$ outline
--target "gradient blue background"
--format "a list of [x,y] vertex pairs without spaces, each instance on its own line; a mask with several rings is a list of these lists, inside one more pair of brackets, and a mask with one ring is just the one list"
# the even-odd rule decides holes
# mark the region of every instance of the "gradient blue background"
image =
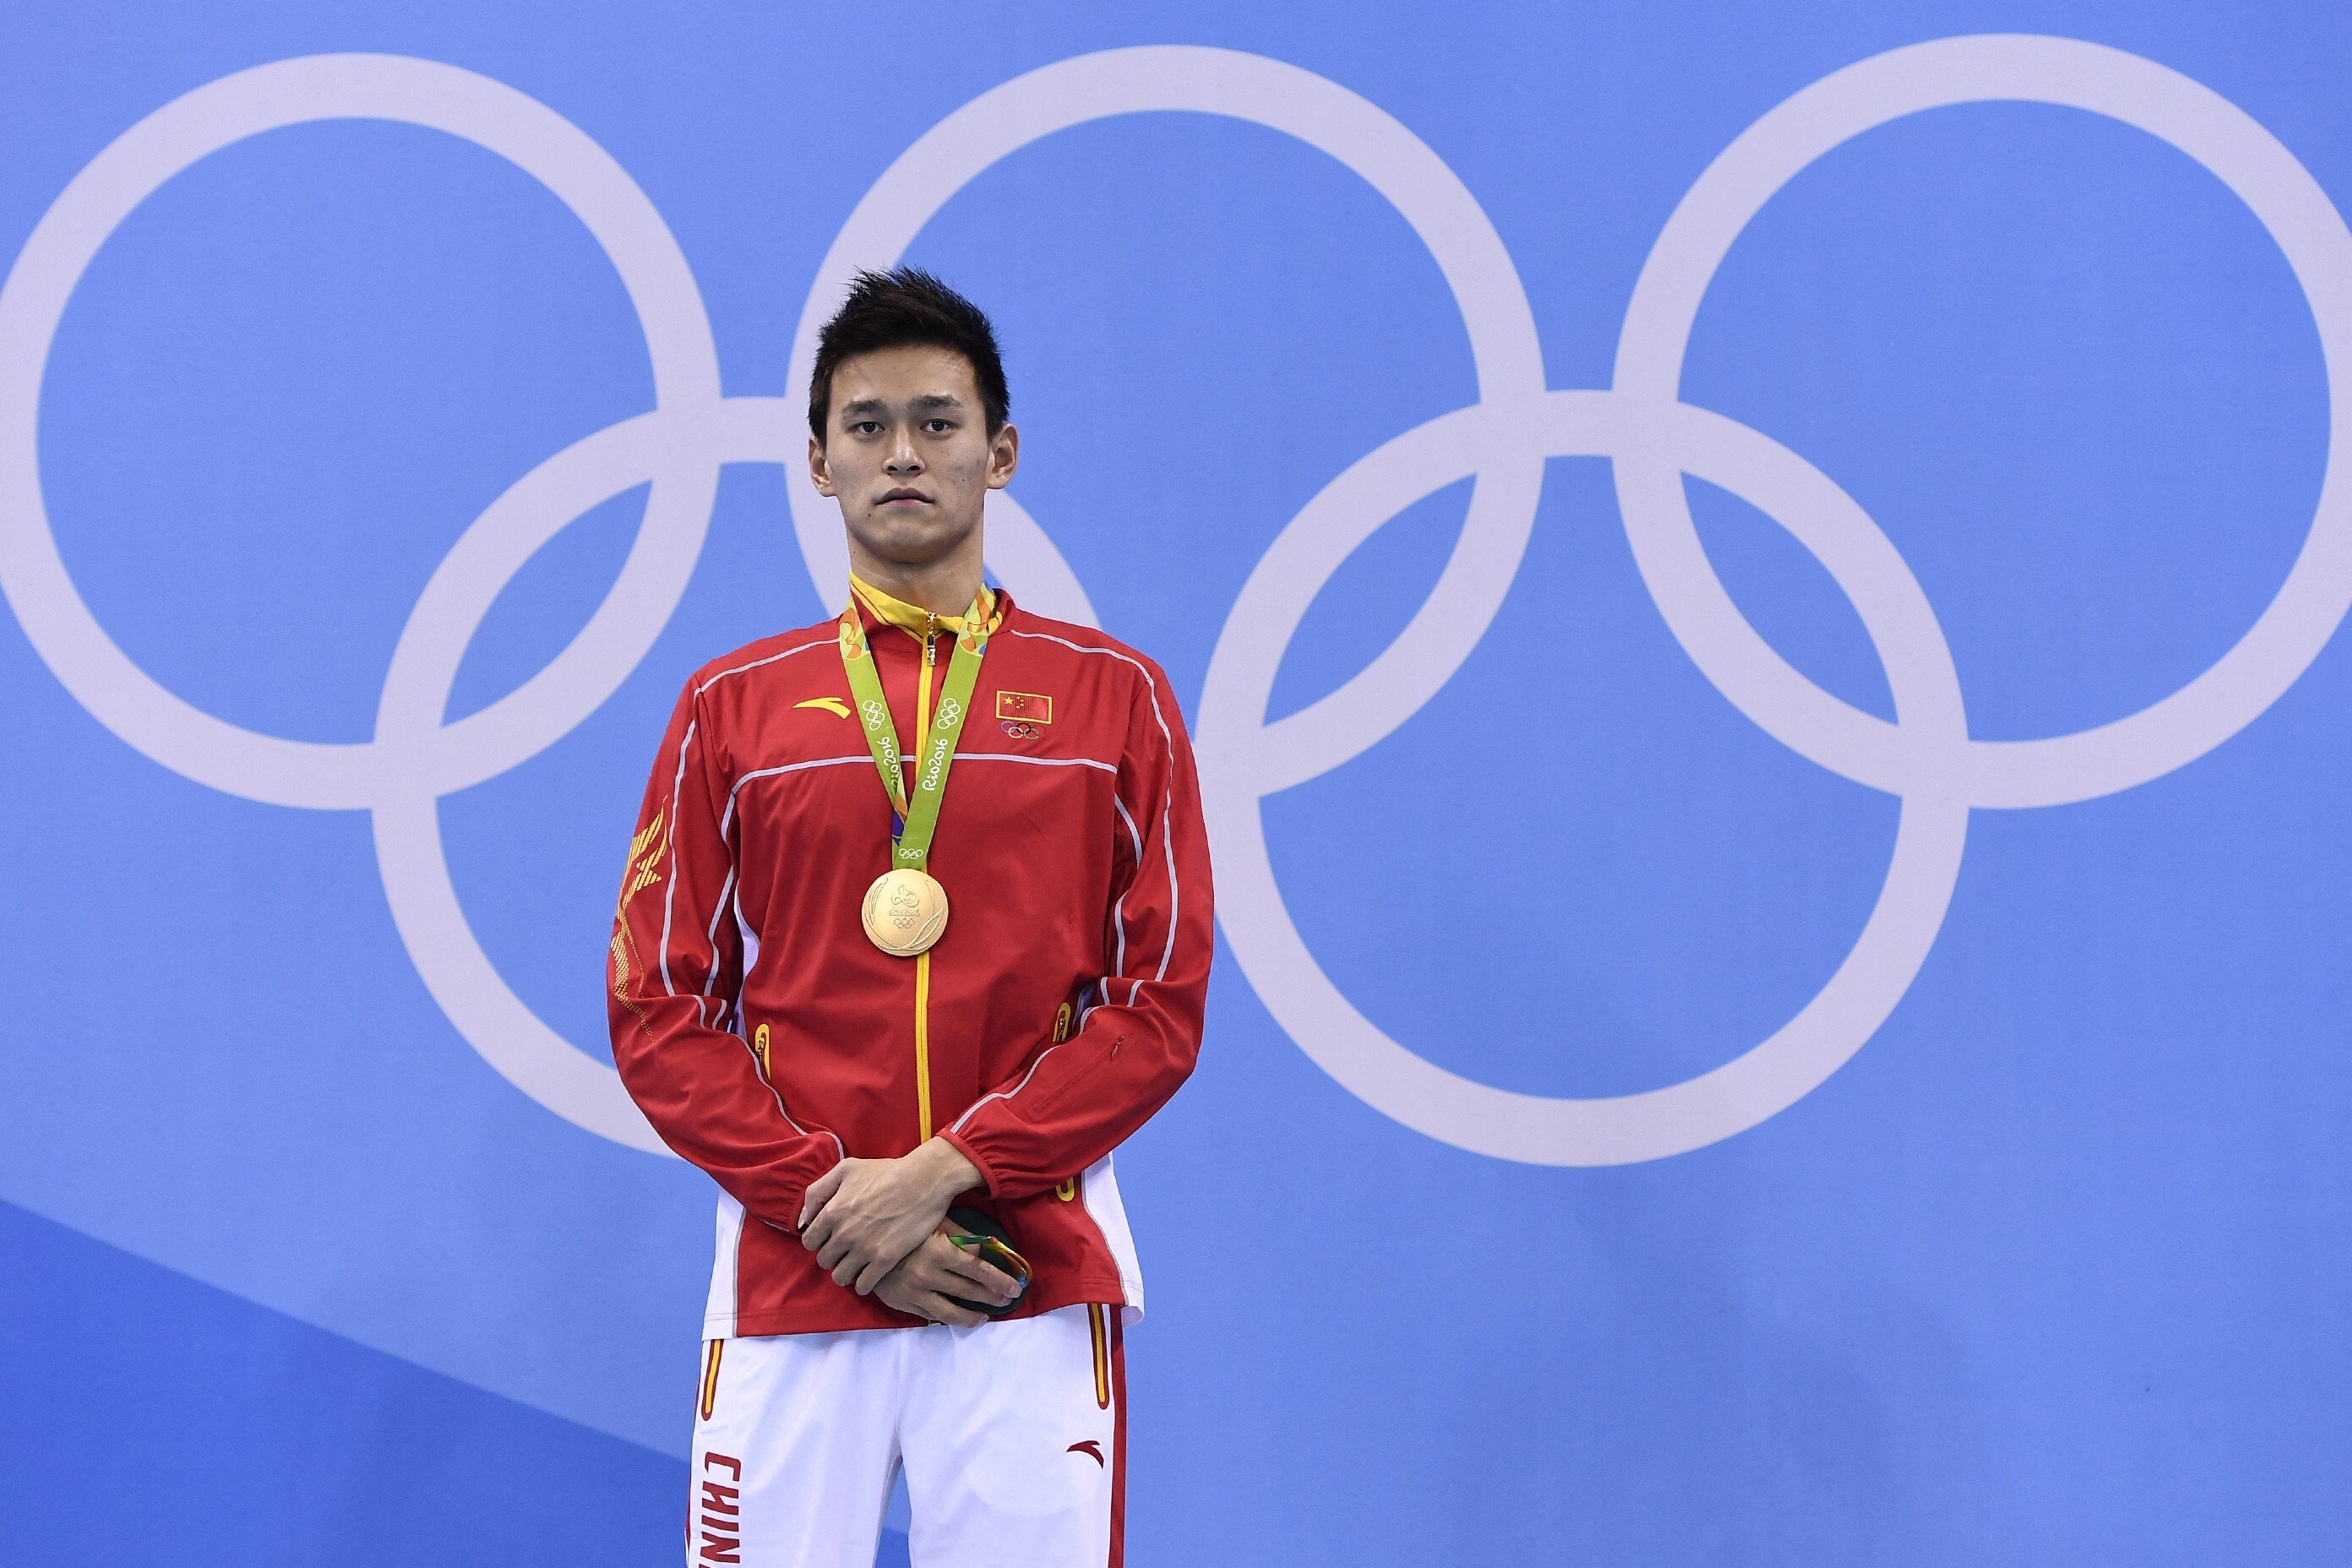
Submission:
[[[1824,1088],[1749,1133],[1675,1160],[1588,1172],[1510,1165],[1428,1141],[1354,1100],[1297,1052],[1227,958],[1196,1079],[1119,1157],[1152,1303],[1131,1340],[1134,1563],[2304,1563],[2352,1559],[2348,981],[2352,673],[2341,637],[2266,716],[2179,773],[2087,805],[1978,816],[1948,922],[1890,1023]],[[675,1552],[712,1193],[702,1176],[581,1133],[497,1079],[431,1003],[392,929],[362,814],[293,811],[220,795],[145,760],[92,721],[0,616],[0,1563],[635,1564]],[[511,83],[583,128],[645,187],[695,268],[731,394],[785,394],[790,336],[820,255],[881,169],[946,112],[1025,68],[1121,43],[1195,41],[1271,54],[1361,92],[1433,146],[1488,211],[1528,288],[1554,386],[1604,384],[1631,280],[1675,201],[1745,125],[1811,80],[1883,48],[1958,32],[2042,30],[2130,48],[2198,79],[2252,113],[2352,207],[2351,12],[2326,4],[965,6],[97,4],[0,15],[0,257],[107,142],[172,97],[246,65],[327,49],[415,53]],[[1738,242],[1699,315],[1684,395],[1775,436],[1855,496],[1911,562],[1951,640],[1978,735],[2054,735],[2136,710],[2204,668],[2266,605],[2302,539],[2323,467],[2326,395],[2309,313],[2274,246],[2218,182],[2144,134],[2076,112],[2003,104],[1934,111],[1867,134],[1799,175]],[[209,158],[147,201],[99,255],[59,331],[41,413],[45,484],[67,564],[110,635],[173,690],[236,723],[310,740],[362,740],[402,620],[470,519],[532,464],[651,401],[642,342],[613,269],[554,198],[489,153],[422,129],[342,122],[270,132]],[[1276,865],[1326,970],[1384,1030],[1453,1069],[1529,1092],[1599,1095],[1664,1085],[1731,1058],[1790,1016],[1843,958],[1884,875],[1895,804],[1789,753],[1717,697],[1670,637],[1634,574],[1601,463],[1554,461],[1528,561],[1485,642],[1439,698],[1367,755],[1265,804]],[[992,169],[947,206],[912,248],[996,313],[1025,443],[1020,489],[1116,633],[1158,656],[1190,708],[1238,586],[1299,505],[1372,447],[1475,395],[1462,329],[1433,263],[1370,189],[1318,153],[1249,125],[1159,114],[1064,132]],[[552,749],[441,808],[467,915],[517,992],[570,1039],[601,1049],[600,956],[628,826],[670,696],[705,658],[826,609],[793,546],[778,469],[730,468],[697,577],[656,649],[613,700]],[[1867,640],[1824,573],[1759,513],[1694,483],[1707,548],[1745,611],[1800,668],[1853,702],[1887,709]],[[1281,670],[1278,714],[1360,669],[1420,604],[1461,521],[1461,487],[1402,513],[1323,592]],[[538,669],[602,597],[636,522],[633,494],[567,529],[508,590],[467,659],[452,711],[478,709]],[[1535,871],[1558,890],[1548,922],[1498,923],[1496,888]]]

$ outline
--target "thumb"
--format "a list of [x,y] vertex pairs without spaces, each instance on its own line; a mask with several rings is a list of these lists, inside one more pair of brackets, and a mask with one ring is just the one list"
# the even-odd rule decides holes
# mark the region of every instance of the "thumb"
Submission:
[[805,1192],[804,1200],[797,1224],[803,1228],[836,1191],[844,1176],[845,1166],[838,1163],[809,1184]]

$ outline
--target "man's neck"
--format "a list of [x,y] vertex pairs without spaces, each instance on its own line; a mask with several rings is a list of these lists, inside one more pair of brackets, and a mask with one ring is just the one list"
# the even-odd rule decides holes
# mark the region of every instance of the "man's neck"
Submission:
[[918,607],[945,615],[961,615],[979,594],[982,584],[982,563],[977,551],[959,551],[935,561],[917,563],[884,561],[853,546],[851,550],[852,569],[860,579],[888,595]]

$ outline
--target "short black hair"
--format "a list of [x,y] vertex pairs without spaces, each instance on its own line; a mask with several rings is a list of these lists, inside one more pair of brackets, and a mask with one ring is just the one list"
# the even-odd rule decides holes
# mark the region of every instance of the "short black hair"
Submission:
[[977,306],[929,271],[903,264],[888,271],[861,270],[854,276],[846,300],[821,331],[808,394],[811,431],[821,446],[824,444],[834,372],[844,360],[861,353],[905,344],[933,345],[959,353],[971,365],[988,431],[992,437],[1009,416],[1009,398],[999,345],[990,319]]

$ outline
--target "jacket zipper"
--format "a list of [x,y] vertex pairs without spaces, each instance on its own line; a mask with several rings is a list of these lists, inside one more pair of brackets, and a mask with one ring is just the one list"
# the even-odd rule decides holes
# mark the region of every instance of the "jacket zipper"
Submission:
[[[919,1142],[928,1142],[932,1135],[930,1070],[928,1044],[928,1011],[930,957],[928,950],[916,957],[914,1018],[916,1084],[918,1106]],[[931,718],[931,690],[936,658],[933,625],[927,620],[923,641],[923,658],[919,670],[918,722],[914,756],[919,771]]]

